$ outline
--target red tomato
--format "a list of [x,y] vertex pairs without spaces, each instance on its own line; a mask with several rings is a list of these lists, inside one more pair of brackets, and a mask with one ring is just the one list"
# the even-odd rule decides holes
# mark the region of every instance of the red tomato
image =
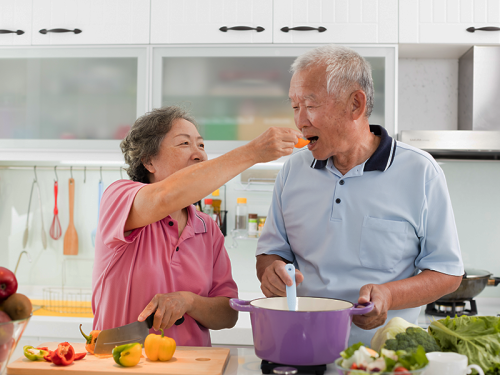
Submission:
[[396,367],[394,370],[394,373],[403,374],[411,374],[407,369],[401,366],[400,367]]
[[350,368],[351,369],[358,369],[358,367],[356,363],[353,363]]

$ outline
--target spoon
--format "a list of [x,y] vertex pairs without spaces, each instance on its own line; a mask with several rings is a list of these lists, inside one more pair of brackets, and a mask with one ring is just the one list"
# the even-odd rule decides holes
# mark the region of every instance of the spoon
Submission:
[[310,141],[302,138],[299,138],[298,142],[293,146],[296,148],[302,148],[308,144],[310,143]]
[[290,311],[297,311],[297,300],[296,291],[295,272],[295,268],[293,264],[286,264],[285,268],[288,274],[291,277],[293,285],[291,286],[286,285],[286,290],[287,302],[289,310]]

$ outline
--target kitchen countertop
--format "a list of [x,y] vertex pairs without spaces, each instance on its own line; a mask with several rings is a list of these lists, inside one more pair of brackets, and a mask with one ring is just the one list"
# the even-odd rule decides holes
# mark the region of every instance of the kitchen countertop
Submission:
[[[261,373],[260,366],[261,361],[254,353],[250,319],[248,313],[240,313],[238,322],[234,328],[220,331],[211,331],[212,341],[214,346],[230,347],[230,358],[224,374],[228,375],[255,374]],[[22,338],[11,360],[19,358],[22,354],[22,346],[27,345],[36,346],[43,342],[59,340],[73,342],[79,342],[83,340],[78,328],[81,322],[84,332],[89,332],[92,328],[92,318],[84,318],[40,316],[33,316],[30,321]],[[495,316],[500,313],[500,298],[476,298],[478,311],[478,315],[489,316]],[[425,315],[425,305],[421,310],[418,320],[418,325],[426,329],[431,322],[443,318]],[[337,374],[334,370],[333,365],[329,365],[326,374]]]

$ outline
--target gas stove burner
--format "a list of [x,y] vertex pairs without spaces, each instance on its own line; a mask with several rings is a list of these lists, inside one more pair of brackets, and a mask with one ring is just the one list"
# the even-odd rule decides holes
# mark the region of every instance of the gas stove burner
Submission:
[[[465,315],[470,316],[477,315],[477,310],[476,301],[472,299],[467,300],[453,301],[438,301],[428,304],[426,307],[425,313],[429,315],[440,316],[444,317],[448,316],[452,317]],[[470,309],[465,309],[466,302],[470,302]]]
[[326,372],[327,366],[326,365],[299,366],[295,365],[287,365],[275,363],[264,360],[262,360],[261,369],[263,374],[299,374],[311,374],[322,375]]

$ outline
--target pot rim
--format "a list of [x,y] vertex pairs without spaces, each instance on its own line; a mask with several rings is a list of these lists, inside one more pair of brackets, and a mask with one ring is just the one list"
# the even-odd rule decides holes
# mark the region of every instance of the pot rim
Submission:
[[484,270],[480,269],[466,268],[464,271],[463,279],[474,279],[489,278],[493,275],[491,272]]
[[268,308],[257,306],[254,305],[254,301],[262,300],[266,300],[274,298],[282,298],[286,299],[286,297],[274,296],[272,297],[263,297],[255,299],[250,301],[251,306],[256,309],[276,311],[283,311],[289,313],[320,313],[338,311],[342,311],[349,310],[355,307],[355,304],[349,301],[341,299],[328,297],[306,296],[297,297],[297,299],[325,299],[339,301],[349,303],[351,306],[347,308],[343,309],[330,310],[310,311],[300,311],[284,310]]

